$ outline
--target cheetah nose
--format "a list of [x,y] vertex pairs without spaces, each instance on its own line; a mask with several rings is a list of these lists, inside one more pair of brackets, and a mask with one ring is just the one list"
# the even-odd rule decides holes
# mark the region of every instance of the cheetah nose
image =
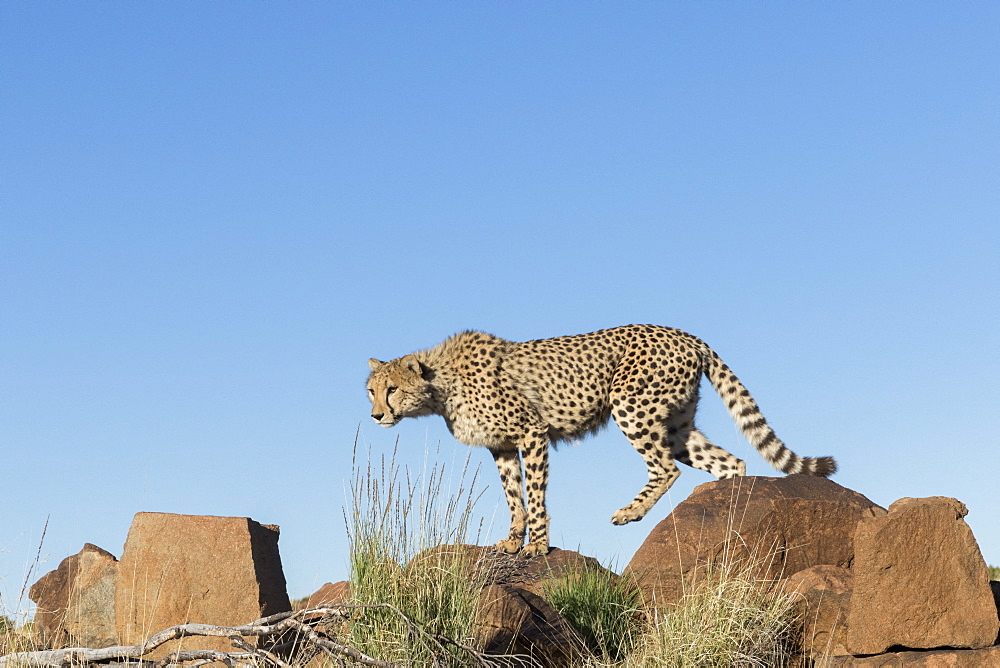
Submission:
[[381,421],[384,416],[384,413],[381,413],[377,414],[373,413],[371,416],[374,421],[379,422]]

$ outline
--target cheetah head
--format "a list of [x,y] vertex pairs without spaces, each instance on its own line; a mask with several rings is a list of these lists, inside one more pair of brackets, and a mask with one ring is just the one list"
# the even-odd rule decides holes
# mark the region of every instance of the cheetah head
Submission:
[[415,417],[432,413],[429,407],[430,399],[430,387],[424,376],[425,372],[417,358],[412,354],[387,362],[383,362],[373,358],[368,361],[371,372],[367,382],[368,395],[373,405],[371,416],[376,423],[387,428],[394,426],[404,417]]

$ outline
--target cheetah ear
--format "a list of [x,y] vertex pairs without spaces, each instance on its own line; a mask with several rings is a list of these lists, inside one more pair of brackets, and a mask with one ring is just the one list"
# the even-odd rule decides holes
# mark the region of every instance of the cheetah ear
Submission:
[[374,358],[370,358],[368,362],[371,371],[376,371],[384,365],[385,363],[379,360]]
[[416,375],[422,375],[422,369],[420,364],[415,355],[409,354],[400,359],[400,363],[402,367],[409,370]]

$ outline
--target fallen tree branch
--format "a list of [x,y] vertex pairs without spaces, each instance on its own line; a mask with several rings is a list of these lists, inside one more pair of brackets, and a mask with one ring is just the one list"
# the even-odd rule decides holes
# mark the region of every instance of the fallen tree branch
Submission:
[[[361,605],[341,604],[280,613],[263,618],[246,625],[232,627],[194,623],[182,624],[160,631],[138,645],[109,647],[97,649],[79,647],[14,653],[0,657],[0,668],[63,668],[67,666],[89,666],[143,668],[195,667],[211,663],[222,663],[233,668],[247,666],[258,667],[292,668],[306,661],[291,663],[282,656],[311,651],[311,657],[323,652],[341,664],[370,666],[377,668],[406,668],[400,665],[374,658],[338,641],[335,636],[323,631],[322,627],[349,620],[353,612],[366,609],[387,609],[397,615],[433,654],[446,654],[445,646],[450,645],[466,653],[471,661],[482,666],[511,665],[510,660],[515,659],[520,666],[534,663],[530,657],[491,656],[444,636],[428,632],[397,608],[389,604]],[[185,650],[173,652],[157,661],[142,658],[167,642],[190,637],[226,637],[237,651],[228,652],[215,650]],[[256,647],[245,639],[265,637],[286,638],[291,634],[293,638],[270,647]]]
[[[128,646],[115,646],[97,649],[79,647],[14,653],[0,657],[0,668],[26,667],[41,668],[125,662],[130,666],[141,666],[145,668],[163,668],[187,664],[198,665],[209,662],[222,662],[229,666],[268,665],[280,668],[292,668],[269,649],[254,646],[243,639],[250,637],[277,636],[293,630],[299,637],[281,647],[290,648],[304,640],[310,642],[329,655],[349,659],[352,663],[380,668],[401,668],[393,664],[373,658],[318,633],[313,627],[347,618],[352,610],[387,606],[365,606],[337,605],[276,614],[245,625],[232,627],[194,623],[178,625],[156,633],[141,644]],[[168,641],[200,636],[229,638],[240,651],[190,650],[171,653],[159,661],[141,659]],[[419,627],[406,618],[415,630]]]

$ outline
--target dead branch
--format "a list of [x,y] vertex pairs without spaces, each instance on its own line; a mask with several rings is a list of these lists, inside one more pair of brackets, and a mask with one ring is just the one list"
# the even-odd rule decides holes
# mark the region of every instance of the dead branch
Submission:
[[[276,614],[245,625],[232,627],[194,623],[178,625],[156,633],[139,645],[115,646],[97,649],[79,647],[15,653],[0,657],[0,668],[28,667],[39,668],[121,663],[144,668],[164,668],[183,665],[189,667],[210,662],[220,662],[230,666],[260,665],[290,668],[290,664],[280,659],[273,651],[247,643],[244,639],[267,636],[279,637],[284,632],[293,631],[302,636],[286,646],[306,641],[313,644],[323,652],[335,657],[348,659],[351,663],[382,668],[398,668],[394,665],[368,656],[319,633],[312,627],[347,618],[351,610],[361,607],[380,607],[339,605]],[[168,641],[197,636],[229,638],[240,651],[228,652],[197,650],[174,652],[157,662],[141,659]]]
[[[232,668],[270,666],[277,668],[294,668],[294,664],[281,657],[294,653],[326,654],[341,664],[371,666],[377,668],[405,668],[398,665],[371,657],[337,640],[336,636],[322,630],[332,624],[349,620],[352,612],[363,609],[386,608],[399,617],[430,651],[432,645],[438,650],[432,654],[443,654],[448,644],[466,653],[471,661],[482,666],[495,665],[500,657],[490,656],[452,639],[428,632],[397,608],[388,604],[368,605],[350,605],[342,604],[281,613],[260,619],[246,625],[232,627],[194,623],[178,625],[156,633],[140,644],[96,649],[79,647],[14,653],[0,657],[0,668],[63,668],[67,666],[127,666],[131,668],[192,668],[210,663],[222,663]],[[187,650],[173,652],[157,661],[142,658],[169,641],[198,636],[228,638],[234,647],[232,652],[212,650]],[[261,637],[284,638],[286,642],[270,647],[256,647],[245,639]]]

